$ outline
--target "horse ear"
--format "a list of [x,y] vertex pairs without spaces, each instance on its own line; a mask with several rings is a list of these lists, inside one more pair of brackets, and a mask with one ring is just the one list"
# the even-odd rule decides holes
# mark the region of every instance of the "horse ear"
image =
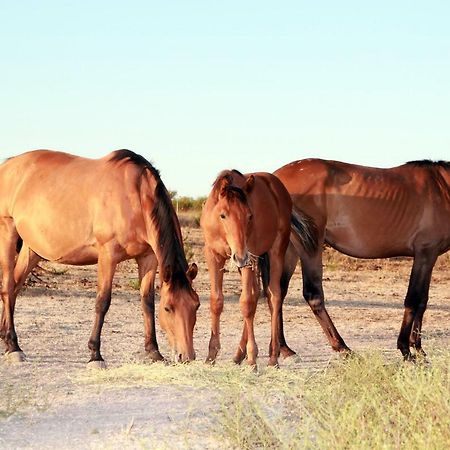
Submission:
[[189,267],[186,273],[191,282],[192,281],[196,278],[196,277],[198,273],[198,266],[194,263],[192,263]]
[[164,267],[163,276],[163,280],[166,284],[167,283],[171,280],[172,276],[172,269],[170,265],[168,265]]
[[250,175],[247,179],[244,188],[244,192],[247,194],[251,192],[254,186],[255,179],[254,175]]

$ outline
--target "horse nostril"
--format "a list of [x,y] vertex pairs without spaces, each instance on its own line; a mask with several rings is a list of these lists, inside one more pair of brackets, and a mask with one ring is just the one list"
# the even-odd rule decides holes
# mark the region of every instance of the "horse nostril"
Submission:
[[248,264],[249,260],[248,254],[245,255],[244,258],[241,258],[236,255],[238,254],[233,254],[232,259],[235,264],[238,268],[242,268],[246,266]]

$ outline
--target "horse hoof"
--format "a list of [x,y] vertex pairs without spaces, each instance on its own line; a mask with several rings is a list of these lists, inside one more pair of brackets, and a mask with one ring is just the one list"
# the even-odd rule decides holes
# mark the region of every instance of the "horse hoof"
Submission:
[[87,365],[87,369],[98,370],[102,370],[107,368],[105,361],[101,361],[93,360],[94,361],[89,361]]
[[21,363],[25,361],[26,361],[26,359],[25,354],[21,351],[15,351],[13,352],[9,352],[4,355],[4,359],[9,363],[15,364],[16,363]]
[[165,359],[161,354],[160,352],[156,350],[157,351],[152,351],[147,353],[148,359],[150,359],[151,362],[165,361]]
[[215,365],[216,361],[216,359],[213,359],[209,357],[207,357],[205,361],[205,364],[211,365],[211,366]]
[[285,359],[286,359],[296,355],[296,352],[291,349],[290,348],[286,346],[287,347],[280,348],[280,353],[284,360]]

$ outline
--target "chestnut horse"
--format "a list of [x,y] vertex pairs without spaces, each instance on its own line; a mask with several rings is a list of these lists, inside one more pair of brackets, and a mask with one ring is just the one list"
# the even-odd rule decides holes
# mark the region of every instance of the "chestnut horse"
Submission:
[[[220,316],[223,309],[224,298],[222,288],[225,262],[230,258],[240,271],[242,279],[242,290],[240,298],[240,306],[244,321],[244,328],[240,344],[234,358],[235,363],[241,363],[247,355],[248,365],[256,365],[258,350],[254,334],[254,319],[259,291],[258,268],[268,272],[264,278],[271,315],[271,336],[269,365],[277,366],[280,350],[284,357],[293,354],[284,341],[282,323],[280,281],[285,253],[290,239],[292,203],[289,194],[279,180],[269,173],[256,173],[243,175],[235,170],[221,172],[217,178],[203,208],[201,222],[205,240],[205,253],[211,284],[210,303],[212,324],[207,362],[214,363],[220,348]],[[305,246],[313,245],[305,238]],[[296,221],[297,225],[301,228],[303,223]]]
[[[404,304],[405,308],[397,346],[406,360],[424,354],[421,342],[422,319],[427,305],[432,271],[438,256],[450,250],[450,162],[413,161],[395,168],[381,169],[317,159],[307,159],[290,163],[273,172],[284,184],[291,195],[295,209],[309,216],[316,224],[319,243],[318,250],[310,255],[297,244],[295,253],[288,251],[284,271],[283,297],[286,293],[287,286],[299,257],[302,265],[303,281],[303,294],[317,318],[334,350],[343,351],[349,350],[328,315],[324,305],[324,297],[322,285],[322,251],[324,242],[342,253],[359,258],[386,258],[400,256],[413,257],[412,271]],[[416,350],[414,356],[410,349]]]
[[160,268],[161,288],[160,311],[159,315],[161,326],[167,333],[172,349],[181,361],[194,360],[193,333],[199,300],[191,284],[197,272],[197,265],[188,266],[184,252],[179,224],[168,194],[157,170],[142,157],[128,150],[117,150],[98,160],[88,159],[50,150],[37,150],[11,158],[0,166],[0,262],[2,269],[2,294],[3,305],[0,334],[6,345],[6,354],[14,360],[23,360],[14,325],[14,310],[17,295],[30,271],[43,259],[73,265],[86,265],[98,263],[98,283],[95,310],[95,321],[88,345],[91,353],[89,361],[103,368],[104,362],[100,352],[100,338],[105,316],[110,306],[113,277],[118,263],[133,258],[137,260],[145,331],[145,348],[151,360],[163,360],[158,348],[155,329],[154,282],[158,264]]

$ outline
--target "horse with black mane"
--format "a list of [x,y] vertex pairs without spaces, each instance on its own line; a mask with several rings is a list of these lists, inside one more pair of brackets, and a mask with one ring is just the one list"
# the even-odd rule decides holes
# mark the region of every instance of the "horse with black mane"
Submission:
[[[273,172],[284,184],[292,197],[294,209],[309,217],[314,225],[319,244],[315,252],[308,252],[293,238],[295,251],[292,246],[288,249],[282,280],[282,294],[286,295],[288,284],[300,257],[303,277],[303,294],[323,329],[333,349],[337,351],[349,351],[348,347],[337,331],[325,308],[322,281],[322,252],[324,243],[347,255],[359,258],[385,258],[401,256],[412,257],[413,263],[408,289],[404,303],[405,309],[397,346],[406,360],[424,354],[421,339],[422,319],[427,306],[432,271],[438,256],[450,250],[450,162],[413,161],[397,167],[386,169],[367,167],[340,162],[317,159],[306,159],[293,162]],[[416,354],[411,353],[412,348]]]
[[101,367],[105,365],[100,350],[100,338],[105,316],[110,306],[113,277],[118,263],[133,258],[137,261],[145,332],[145,348],[151,360],[163,360],[158,348],[155,327],[155,276],[159,265],[161,283],[159,320],[168,337],[173,350],[180,361],[194,360],[193,333],[199,300],[191,284],[197,273],[197,265],[188,266],[184,252],[180,227],[168,193],[157,170],[142,157],[128,150],[118,150],[96,160],[79,157],[60,152],[45,150],[36,150],[9,159],[0,166],[0,262],[2,269],[2,291],[3,307],[0,328],[0,337],[5,341],[7,357],[19,361],[24,359],[14,327],[14,313],[16,298],[28,275],[41,259],[72,265],[98,264],[98,282],[94,326],[89,340],[90,362]]

